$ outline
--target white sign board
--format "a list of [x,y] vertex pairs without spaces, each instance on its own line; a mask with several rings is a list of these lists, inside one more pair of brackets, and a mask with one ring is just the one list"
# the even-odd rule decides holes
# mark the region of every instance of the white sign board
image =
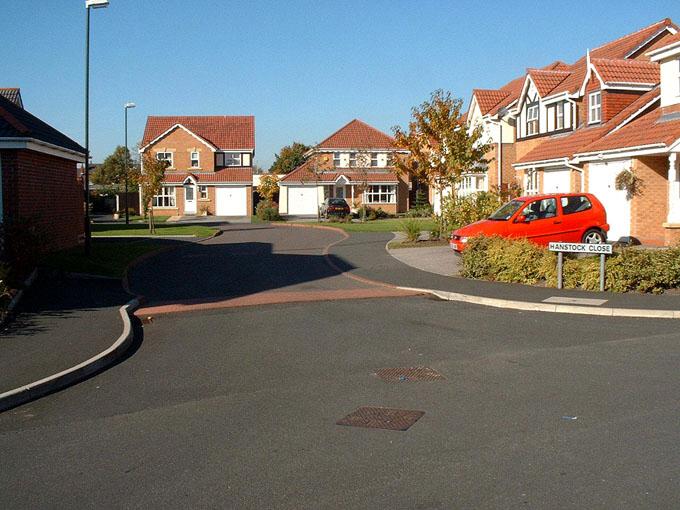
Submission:
[[592,254],[612,254],[612,245],[608,244],[573,243],[557,242],[550,242],[548,248],[550,251],[559,252]]

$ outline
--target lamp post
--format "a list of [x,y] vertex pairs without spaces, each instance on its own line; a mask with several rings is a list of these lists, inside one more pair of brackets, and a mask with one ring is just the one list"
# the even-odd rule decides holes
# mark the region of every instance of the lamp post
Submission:
[[126,224],[129,224],[129,217],[128,194],[128,160],[129,156],[128,145],[128,109],[136,107],[136,104],[132,102],[129,102],[124,105],[125,119],[125,164],[124,162],[125,167],[124,171],[125,199],[124,201],[125,205],[125,220]]
[[86,256],[90,254],[91,242],[90,215],[89,174],[90,159],[89,146],[89,55],[90,33],[90,9],[105,8],[109,6],[109,0],[85,0],[86,12],[86,34],[85,57],[85,170],[84,174],[85,186],[85,243],[84,247]]

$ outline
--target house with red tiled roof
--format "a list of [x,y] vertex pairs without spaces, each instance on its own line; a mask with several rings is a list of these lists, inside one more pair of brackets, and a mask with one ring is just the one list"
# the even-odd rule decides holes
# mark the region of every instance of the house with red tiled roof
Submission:
[[253,162],[255,151],[255,121],[253,116],[148,116],[139,154],[151,153],[158,159],[167,161],[168,165],[161,193],[153,198],[154,210],[174,216],[205,214],[220,216],[249,216],[252,211]]
[[280,180],[279,211],[281,215],[315,216],[326,198],[344,198],[354,211],[363,205],[393,214],[407,211],[409,207],[409,186],[407,177],[397,175],[392,164],[393,159],[406,152],[396,148],[392,137],[355,118],[311,149],[305,162]]
[[[596,195],[608,211],[609,239],[633,237],[648,244],[667,244],[680,238],[680,231],[668,191],[673,189],[673,171],[675,160],[672,138],[680,139],[680,133],[670,111],[677,101],[680,71],[674,48],[678,48],[678,28],[668,18],[587,52],[585,56],[568,68],[550,72],[529,70],[515,110],[516,131],[515,162],[516,178],[527,194],[573,191],[586,191]],[[616,187],[617,178],[630,171],[647,184],[633,193]]]

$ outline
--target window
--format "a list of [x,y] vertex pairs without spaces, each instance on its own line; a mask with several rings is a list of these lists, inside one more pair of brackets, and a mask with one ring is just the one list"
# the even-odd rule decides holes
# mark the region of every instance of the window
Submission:
[[587,210],[592,207],[591,203],[587,197],[583,196],[568,196],[561,198],[561,204],[564,215],[571,214]]
[[525,191],[527,195],[537,194],[539,191],[539,187],[538,172],[535,170],[529,170],[526,172],[525,183]]
[[378,167],[379,165],[378,153],[371,153],[371,157],[370,164],[371,167]]
[[357,165],[357,154],[354,152],[350,153],[349,154],[349,167],[356,167]]
[[194,151],[190,153],[191,166],[192,168],[196,168],[200,167],[199,152],[195,151]]
[[560,101],[555,107],[556,111],[555,124],[555,129],[558,130],[564,129],[564,111],[565,103]]
[[208,199],[208,186],[204,185],[199,185],[198,187],[199,199],[204,200]]
[[160,194],[153,196],[153,206],[161,208],[166,207],[175,207],[175,187],[171,186],[163,186],[161,189]]
[[220,167],[231,166],[241,166],[241,154],[234,152],[227,152],[223,153],[216,153],[216,166]]
[[527,136],[533,135],[539,133],[539,104],[535,103],[537,104],[528,105],[527,110]]
[[589,94],[589,123],[599,123],[601,120],[601,93],[600,91]]
[[459,188],[458,189],[458,196],[465,196],[485,190],[485,184],[486,178],[485,174],[468,174],[462,176]]
[[536,200],[528,205],[522,210],[521,215],[525,216],[526,220],[530,221],[555,217],[557,213],[556,200],[555,198],[548,198],[541,200]]
[[159,152],[155,155],[159,161],[167,161],[169,167],[173,167],[173,153],[171,152]]
[[386,203],[396,203],[396,185],[370,185],[365,193],[365,201],[367,204]]
[[337,152],[336,151],[333,155],[333,163],[335,167],[340,167],[341,165],[341,153]]

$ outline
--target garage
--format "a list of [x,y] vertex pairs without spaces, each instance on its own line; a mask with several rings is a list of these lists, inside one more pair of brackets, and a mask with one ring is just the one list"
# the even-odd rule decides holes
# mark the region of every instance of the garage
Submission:
[[549,170],[545,169],[543,173],[543,189],[544,193],[565,193],[571,191],[571,183],[570,177],[571,171],[567,169]]
[[215,191],[216,202],[215,206],[216,216],[248,216],[247,203],[247,187],[239,186],[216,186]]
[[615,186],[616,176],[623,170],[630,167],[630,160],[622,161],[600,162],[590,163],[588,172],[589,186],[589,192],[593,194],[598,198],[605,208],[610,229],[608,233],[608,239],[616,241],[620,238],[630,236],[630,201],[625,190],[617,190]]
[[318,208],[318,196],[316,186],[288,186],[288,214],[293,215],[316,215]]

